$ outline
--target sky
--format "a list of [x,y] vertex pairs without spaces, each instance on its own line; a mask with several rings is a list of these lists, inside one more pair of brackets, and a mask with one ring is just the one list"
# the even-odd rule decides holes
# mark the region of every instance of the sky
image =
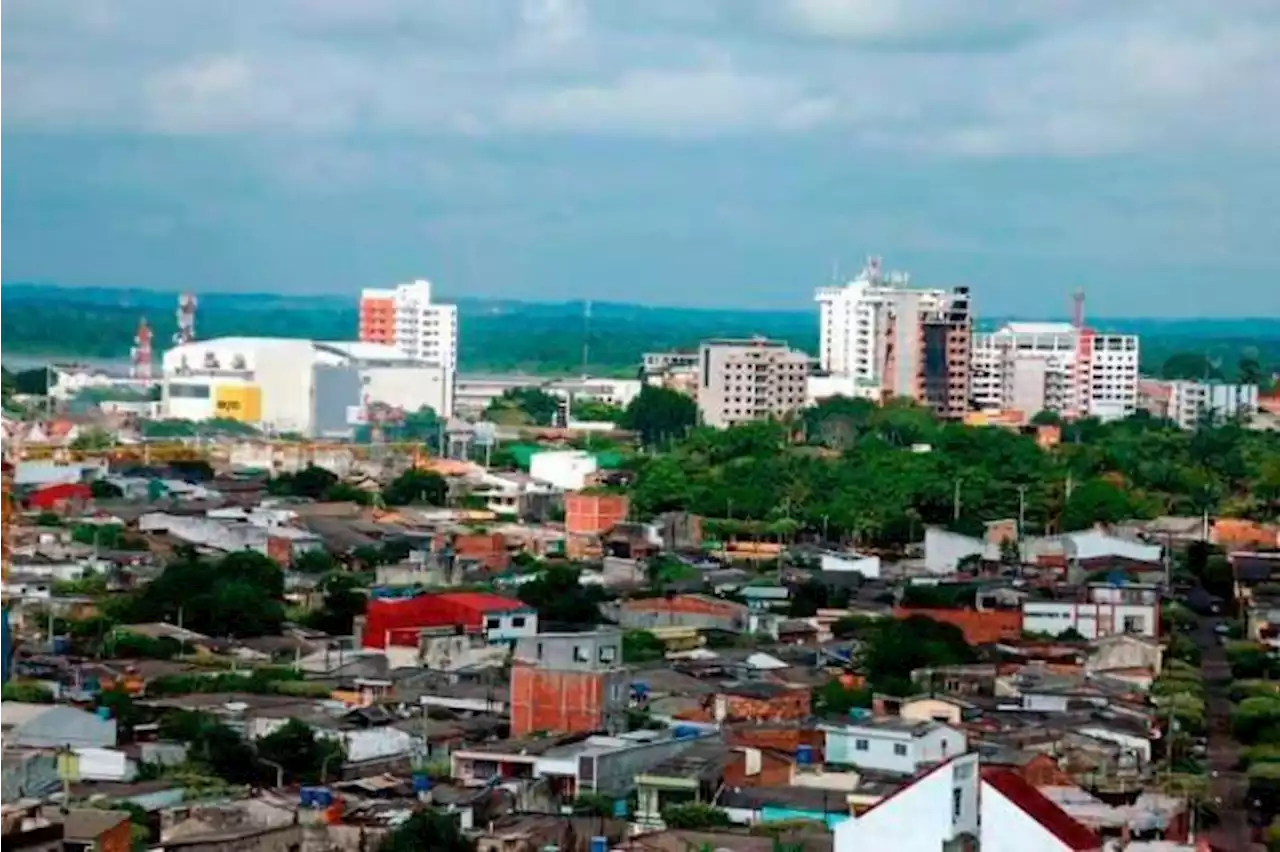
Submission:
[[1280,3],[1272,0],[545,0],[6,0],[3,4],[3,281],[333,295],[423,276],[445,295],[543,300],[593,299],[707,307],[806,309],[815,288],[852,275],[870,254],[928,286],[969,285],[979,314],[1065,317],[1072,289],[1084,287],[1091,316],[1280,316]]

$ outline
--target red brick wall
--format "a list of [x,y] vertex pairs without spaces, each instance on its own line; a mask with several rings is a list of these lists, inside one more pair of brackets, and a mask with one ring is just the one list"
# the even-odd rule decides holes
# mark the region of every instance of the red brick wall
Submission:
[[293,549],[292,540],[283,537],[269,536],[267,542],[267,556],[283,567],[291,567],[293,560]]
[[747,774],[747,754],[740,750],[734,752],[724,770],[723,775],[724,784],[729,787],[785,787],[792,784],[794,761],[773,752],[761,751],[760,770],[757,774]]
[[1019,610],[997,610],[979,611],[975,610],[908,608],[897,607],[894,611],[894,617],[900,619],[916,616],[927,617],[939,622],[953,625],[960,628],[969,644],[981,644],[1020,639],[1022,629],[1022,618]]
[[768,700],[764,700],[729,694],[724,696],[725,701],[726,719],[758,721],[794,721],[804,719],[811,715],[811,695],[808,689],[795,689]]
[[517,737],[540,731],[571,733],[596,731],[604,727],[604,715],[606,682],[603,675],[591,673],[541,671],[533,666],[516,664],[512,669],[511,682],[511,737]]
[[679,595],[671,598],[649,598],[630,601],[624,605],[626,610],[669,613],[688,613],[732,617],[746,610],[742,605],[729,601],[722,601],[684,595]]
[[572,493],[565,496],[565,518],[566,530],[569,534],[594,535],[606,533],[615,525],[626,520],[629,512],[629,499],[626,495],[600,494],[576,494]]
[[490,570],[499,571],[505,570],[509,566],[510,560],[504,536],[498,533],[471,533],[454,536],[453,547],[457,557],[480,561]]
[[1047,754],[1042,754],[1033,758],[1023,765],[1014,770],[1033,786],[1054,786],[1071,785],[1075,783],[1070,775],[1058,767],[1057,759]]

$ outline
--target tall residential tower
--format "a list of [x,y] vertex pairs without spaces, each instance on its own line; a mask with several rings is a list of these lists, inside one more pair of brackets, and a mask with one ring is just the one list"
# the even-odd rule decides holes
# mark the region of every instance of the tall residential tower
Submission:
[[390,289],[366,289],[362,291],[359,316],[359,339],[364,342],[392,345],[414,359],[441,365],[452,373],[457,369],[458,345],[457,306],[433,303],[431,281],[417,280]]

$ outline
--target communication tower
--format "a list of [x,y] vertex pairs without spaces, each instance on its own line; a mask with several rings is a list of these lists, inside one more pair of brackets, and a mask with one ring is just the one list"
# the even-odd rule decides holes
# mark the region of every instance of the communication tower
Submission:
[[153,334],[146,322],[145,318],[141,318],[134,340],[134,345],[131,350],[131,377],[136,380],[149,381],[152,377],[153,352],[152,347]]
[[194,341],[195,337],[195,322],[197,303],[197,297],[193,294],[187,293],[179,296],[177,314],[177,330],[173,339],[175,345],[180,345]]

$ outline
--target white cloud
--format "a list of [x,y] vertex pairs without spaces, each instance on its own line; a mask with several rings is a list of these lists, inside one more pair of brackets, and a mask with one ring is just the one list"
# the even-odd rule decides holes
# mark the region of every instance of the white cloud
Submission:
[[302,0],[230,5],[172,0],[13,0],[2,7],[6,41],[3,59],[6,130],[33,128],[78,133],[98,129],[187,134],[475,135],[552,134],[693,137],[740,133],[835,133],[851,147],[888,147],[958,155],[1042,154],[1075,156],[1177,148],[1270,150],[1280,136],[1274,105],[1280,95],[1280,4],[1267,0],[1206,4],[1198,0],[1130,0],[1121,4],[1052,0],[1033,3],[960,0],[705,0],[694,14],[686,3],[593,4],[580,0],[391,0]]
[[497,118],[510,127],[546,132],[649,134],[689,137],[752,129],[804,129],[819,124],[833,113],[827,101],[784,79],[714,68],[690,70],[637,70],[602,85],[583,85],[519,95],[509,100]]

